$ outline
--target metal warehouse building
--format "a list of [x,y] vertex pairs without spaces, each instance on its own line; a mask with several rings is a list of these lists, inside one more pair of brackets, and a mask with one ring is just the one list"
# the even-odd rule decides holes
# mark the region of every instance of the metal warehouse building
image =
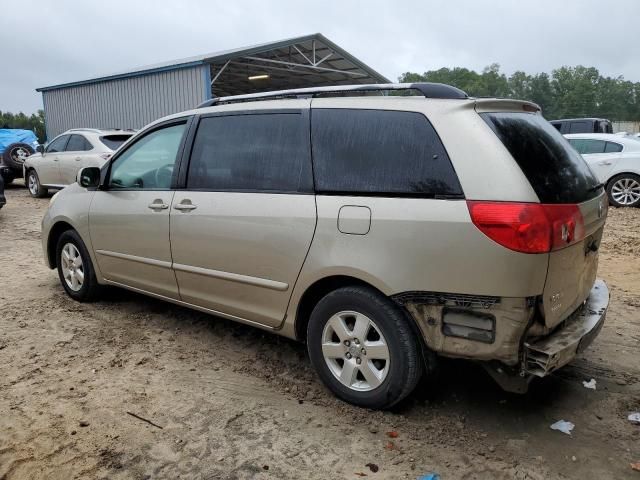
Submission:
[[387,83],[387,79],[319,33],[286,40],[177,60],[102,77],[36,89],[43,94],[47,139],[52,138],[70,128],[108,128],[137,129],[162,116],[193,108],[213,96],[222,96],[291,88],[364,83]]

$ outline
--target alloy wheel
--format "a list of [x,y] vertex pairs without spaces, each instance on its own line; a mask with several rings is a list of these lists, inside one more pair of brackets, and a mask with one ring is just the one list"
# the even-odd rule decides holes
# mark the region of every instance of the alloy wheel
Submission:
[[39,191],[38,182],[35,173],[31,172],[28,177],[28,188],[30,193],[35,196],[37,195]]
[[357,391],[372,391],[383,383],[389,372],[390,353],[387,342],[381,331],[373,321],[362,313],[351,311],[341,311],[331,317],[324,327],[322,337],[322,352],[326,363],[332,373],[344,386]]
[[79,291],[82,287],[84,282],[84,269],[81,255],[76,246],[72,243],[66,243],[62,249],[61,254],[61,266],[64,279],[68,287],[75,292]]
[[615,182],[611,189],[611,195],[616,202],[622,205],[630,205],[640,201],[640,182],[632,178],[621,178]]

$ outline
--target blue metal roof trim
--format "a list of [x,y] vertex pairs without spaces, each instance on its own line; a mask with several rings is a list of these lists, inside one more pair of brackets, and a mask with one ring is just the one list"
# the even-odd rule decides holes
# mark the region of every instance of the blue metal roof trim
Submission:
[[44,94],[42,97],[43,104],[44,118],[45,138],[45,144],[49,139],[49,130],[48,130],[46,117],[47,111],[46,100]]
[[85,80],[60,84],[52,86],[36,88],[36,92],[42,92],[64,88],[72,87],[114,80],[136,77],[158,73],[189,68],[206,64],[204,60],[193,61],[193,62],[171,65],[143,70],[133,71],[133,72],[111,75]]
[[204,70],[203,68],[203,72],[204,80],[203,78],[204,88],[204,96],[205,100],[208,100],[212,98],[212,88],[211,69],[209,68],[205,68]]

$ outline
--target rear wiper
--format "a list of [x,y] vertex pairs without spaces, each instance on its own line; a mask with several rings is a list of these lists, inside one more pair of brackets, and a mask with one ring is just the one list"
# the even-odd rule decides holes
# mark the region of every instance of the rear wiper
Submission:
[[588,189],[589,192],[599,190],[599,189],[604,187],[605,186],[604,183],[599,183],[594,186]]

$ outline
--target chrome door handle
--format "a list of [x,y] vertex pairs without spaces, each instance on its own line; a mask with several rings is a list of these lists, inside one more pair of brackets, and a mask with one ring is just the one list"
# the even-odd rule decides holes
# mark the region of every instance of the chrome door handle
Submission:
[[193,210],[197,208],[197,206],[190,203],[179,203],[175,205],[174,204],[174,209],[185,212],[185,211],[189,211]]
[[149,208],[153,210],[164,210],[169,208],[169,205],[166,204],[160,200],[157,200],[147,206]]

